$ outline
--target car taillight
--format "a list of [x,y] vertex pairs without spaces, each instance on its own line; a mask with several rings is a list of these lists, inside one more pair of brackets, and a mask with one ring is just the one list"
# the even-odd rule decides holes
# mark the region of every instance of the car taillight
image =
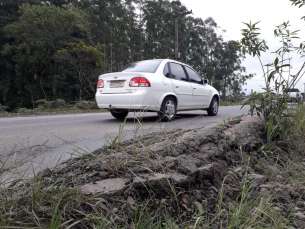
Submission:
[[134,77],[136,78],[132,78],[129,84],[130,87],[149,87],[151,86],[149,81],[145,78],[141,77]]
[[104,81],[101,79],[99,79],[97,83],[97,88],[104,88]]
[[297,93],[296,96],[299,97],[299,93]]

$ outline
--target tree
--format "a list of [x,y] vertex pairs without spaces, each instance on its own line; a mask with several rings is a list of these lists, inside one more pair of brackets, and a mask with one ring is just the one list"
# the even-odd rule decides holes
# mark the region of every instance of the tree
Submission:
[[234,80],[232,84],[230,86],[230,94],[232,97],[232,98],[236,100],[237,99],[240,97],[242,88],[240,82],[238,80]]
[[65,48],[57,51],[54,57],[59,64],[63,63],[63,64],[67,63],[74,70],[76,77],[78,81],[78,94],[79,100],[83,100],[85,92],[91,98],[90,94],[94,94],[96,80],[97,76],[101,73],[102,69],[104,66],[104,62],[102,61],[103,53],[101,52],[102,46],[98,45],[99,46],[87,46],[83,41],[78,43],[67,43]]
[[87,17],[85,13],[73,7],[66,10],[52,5],[43,5],[41,6],[25,4],[20,7],[20,12],[21,16],[19,20],[8,25],[5,29],[8,38],[13,40],[10,44],[6,44],[3,51],[3,54],[12,56],[12,59],[15,63],[15,69],[17,78],[16,82],[23,87],[20,91],[22,97],[28,97],[33,105],[34,101],[43,98],[53,97],[54,85],[53,76],[56,72],[56,66],[52,58],[57,49],[62,48],[67,41],[74,41],[78,39],[74,34],[85,34],[81,39],[88,37],[88,33],[85,28]]

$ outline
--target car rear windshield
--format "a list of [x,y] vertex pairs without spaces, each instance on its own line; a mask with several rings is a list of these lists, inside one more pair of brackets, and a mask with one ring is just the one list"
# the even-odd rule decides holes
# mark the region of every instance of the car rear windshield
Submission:
[[144,61],[140,61],[131,63],[127,65],[121,69],[121,72],[143,72],[154,73],[157,69],[162,60],[148,60]]
[[299,92],[299,90],[294,88],[286,90],[286,92]]

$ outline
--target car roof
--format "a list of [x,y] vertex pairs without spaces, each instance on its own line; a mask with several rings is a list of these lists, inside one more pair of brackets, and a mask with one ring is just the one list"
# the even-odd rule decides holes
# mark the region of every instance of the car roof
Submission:
[[[170,62],[174,62],[177,63],[182,64],[189,67],[193,69],[190,65],[187,64],[176,60],[170,59],[146,59],[149,60],[158,60]],[[144,59],[143,61],[145,61]]]

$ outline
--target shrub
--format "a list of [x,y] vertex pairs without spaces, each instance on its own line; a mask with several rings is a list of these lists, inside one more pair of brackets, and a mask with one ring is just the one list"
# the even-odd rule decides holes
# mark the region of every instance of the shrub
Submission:
[[0,113],[3,113],[10,109],[8,106],[5,106],[0,103]]
[[61,99],[57,99],[56,101],[48,101],[44,99],[40,100],[35,101],[36,107],[37,105],[38,110],[49,109],[68,108],[68,104],[65,100]]
[[82,100],[82,101],[75,102],[75,103],[74,107],[78,108],[82,110],[98,109],[98,107],[95,101],[86,101]]

